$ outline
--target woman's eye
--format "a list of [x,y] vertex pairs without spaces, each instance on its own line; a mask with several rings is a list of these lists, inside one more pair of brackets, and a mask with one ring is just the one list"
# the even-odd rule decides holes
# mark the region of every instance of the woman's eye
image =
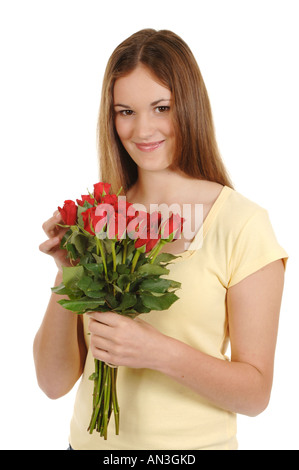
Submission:
[[133,113],[133,111],[131,110],[123,110],[119,112],[121,116],[131,116]]
[[168,106],[159,106],[155,108],[157,113],[162,113],[166,112],[170,110],[170,107]]

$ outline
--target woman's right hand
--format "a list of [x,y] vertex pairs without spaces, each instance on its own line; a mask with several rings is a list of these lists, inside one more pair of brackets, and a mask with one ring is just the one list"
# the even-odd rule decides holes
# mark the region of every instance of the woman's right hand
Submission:
[[60,248],[60,242],[67,230],[67,229],[58,226],[57,224],[63,224],[63,220],[59,211],[55,211],[52,217],[44,223],[42,227],[44,231],[49,238],[39,246],[40,251],[44,253],[52,256],[60,272],[63,266],[70,266],[70,262],[67,256],[67,251]]

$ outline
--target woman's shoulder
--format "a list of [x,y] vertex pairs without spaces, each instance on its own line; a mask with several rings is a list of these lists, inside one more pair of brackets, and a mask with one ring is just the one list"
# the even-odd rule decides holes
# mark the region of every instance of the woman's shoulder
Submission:
[[226,242],[227,250],[227,258],[230,268],[230,279],[227,286],[230,287],[264,266],[280,258],[286,263],[288,256],[284,249],[279,244],[275,232],[270,219],[268,210],[259,204],[235,190],[229,188],[227,191],[228,197],[218,220],[218,228]]
[[237,213],[241,216],[242,214],[246,217],[254,215],[255,213],[262,212],[266,211],[266,209],[256,201],[250,198],[236,190],[226,186],[225,185],[224,190],[227,194],[227,209],[233,213]]
[[258,203],[236,190],[228,187],[224,186],[222,194],[223,196],[223,202],[218,221],[223,227],[227,227],[229,232],[236,232],[236,235],[246,227],[255,230],[263,230],[269,223],[269,217],[268,210]]

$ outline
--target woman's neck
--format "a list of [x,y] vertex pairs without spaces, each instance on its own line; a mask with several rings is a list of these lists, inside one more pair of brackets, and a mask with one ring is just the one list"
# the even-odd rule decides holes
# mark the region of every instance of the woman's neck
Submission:
[[175,202],[179,203],[182,198],[182,194],[186,191],[191,181],[195,181],[192,178],[180,171],[175,171],[168,169],[166,169],[160,172],[139,171],[138,178],[133,187],[129,190],[128,195],[131,202],[141,202],[145,205],[150,204],[159,204],[163,203],[170,204]]

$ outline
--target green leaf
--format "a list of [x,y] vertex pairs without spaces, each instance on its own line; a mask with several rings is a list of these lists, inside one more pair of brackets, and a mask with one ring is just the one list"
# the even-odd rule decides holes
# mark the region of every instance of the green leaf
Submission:
[[117,284],[121,290],[124,290],[129,283],[130,283],[131,279],[129,275],[127,274],[121,274],[118,279],[117,282]]
[[79,255],[76,249],[75,245],[74,245],[71,243],[66,243],[65,247],[63,247],[67,250],[68,254],[68,258],[72,259],[70,260],[75,260],[77,259]]
[[102,244],[105,252],[109,254],[111,254],[112,250],[112,244],[114,243],[111,239],[107,238],[105,238],[102,240]]
[[51,291],[54,293],[61,295],[68,295],[68,291],[69,292],[65,287],[63,283],[63,282],[61,283],[57,286],[51,288]]
[[134,255],[135,249],[134,240],[127,239],[127,248],[126,263],[130,263],[132,260]]
[[84,265],[89,263],[93,261],[91,253],[87,251],[85,254],[80,257],[79,265],[84,266]]
[[112,284],[115,291],[121,293],[123,293],[123,290],[115,284]]
[[168,253],[160,253],[156,258],[153,263],[153,264],[166,263],[166,264],[169,263],[178,257],[178,256]]
[[100,306],[105,304],[105,300],[103,298],[102,300],[98,299],[91,299],[87,297],[83,297],[83,298],[76,300],[67,300],[63,299],[57,302],[66,309],[78,313],[83,313],[89,310],[95,309]]
[[140,295],[141,300],[144,306],[151,309],[152,310],[166,310],[179,298],[173,293],[167,293],[160,296],[156,296],[149,294],[144,294]]
[[88,238],[84,235],[83,234],[78,232],[74,232],[70,239],[70,243],[74,244],[75,247],[79,255],[84,255],[86,251],[88,243]]
[[172,285],[174,281],[169,280],[161,278],[157,278],[159,279],[147,279],[143,281],[140,285],[140,289],[145,290],[152,292],[163,293],[167,291],[169,287],[175,287]]
[[91,291],[87,291],[86,294],[89,298],[96,299],[105,299],[106,293],[105,291],[95,291],[89,290]]
[[83,277],[84,273],[84,268],[81,266],[76,266],[74,267],[63,267],[63,282],[65,286],[66,287],[70,289],[76,288],[77,286],[78,281]]
[[133,294],[128,292],[129,293],[124,293],[122,300],[119,306],[113,310],[119,311],[123,311],[132,307],[136,304],[137,300],[136,295]]
[[82,277],[77,283],[77,287],[82,290],[85,291],[87,290],[92,282],[92,278],[91,278],[87,276],[82,276]]
[[148,313],[152,310],[151,309],[147,307],[143,304],[141,299],[139,295],[137,298],[137,301],[134,307],[135,309],[139,314],[144,313]]
[[130,273],[130,269],[125,265],[124,264],[120,264],[116,266],[118,267],[116,268],[118,273],[121,274],[128,274]]
[[116,299],[112,294],[108,293],[105,297],[106,302],[110,310],[113,310],[118,307],[119,303]]
[[112,273],[110,277],[111,282],[113,282],[117,280],[118,278],[119,277],[117,272],[112,272]]
[[72,230],[70,228],[64,235],[61,240],[60,244],[60,248],[65,248],[65,245],[72,234]]
[[102,258],[98,255],[96,253],[92,253],[93,256],[97,264],[101,265],[103,264],[102,262]]
[[137,269],[137,271],[139,274],[143,274],[158,275],[169,274],[169,270],[163,267],[158,265],[152,264],[146,263],[148,264],[144,264]]
[[103,265],[101,262],[100,264],[96,263],[84,263],[80,262],[80,266],[81,265],[89,272],[93,273],[96,277],[102,274],[103,272]]
[[83,276],[78,282],[77,284],[78,288],[82,290],[85,294],[86,296],[97,299],[96,298],[100,299],[105,297],[106,293],[105,291],[103,292],[102,290],[105,285],[105,281],[95,281],[91,278],[87,276]]
[[93,280],[89,287],[88,291],[100,291],[105,287],[106,283],[104,280]]
[[88,241],[88,244],[87,251],[91,251],[95,249],[96,247],[96,242],[95,237],[90,234],[90,233],[86,231],[81,228],[82,231],[85,235]]
[[181,283],[177,281],[171,280],[171,284],[170,287],[176,289],[180,289],[181,287]]

